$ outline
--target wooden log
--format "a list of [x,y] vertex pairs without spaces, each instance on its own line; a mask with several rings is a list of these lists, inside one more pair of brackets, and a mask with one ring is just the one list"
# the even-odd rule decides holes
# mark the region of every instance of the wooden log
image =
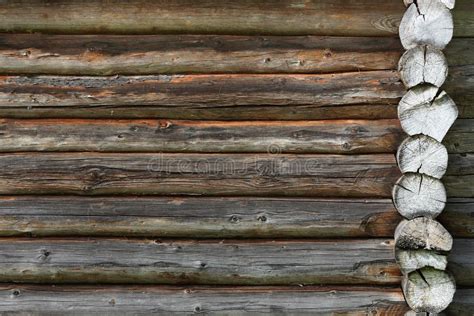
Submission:
[[446,185],[447,194],[451,197],[470,197],[474,196],[474,154],[468,153],[465,153],[457,155],[449,155],[449,160],[448,169],[445,176],[443,177],[443,181]]
[[419,249],[432,250],[442,252],[447,252],[451,250],[453,242],[453,239],[447,230],[437,221],[424,217],[419,217],[411,220],[405,220],[400,223],[396,229],[395,234],[395,240],[396,246],[402,249],[415,250]]
[[[437,0],[439,1],[447,7],[447,8],[452,9],[455,7],[455,0]],[[404,0],[404,2],[407,7],[414,2],[416,1],[412,0]]]
[[458,285],[463,286],[469,286],[474,284],[474,263],[470,261],[474,256],[474,247],[472,244],[472,239],[455,239],[453,249],[448,258],[448,270],[454,275]]
[[448,272],[438,270],[431,268],[424,268],[411,273],[403,278],[402,283],[402,287],[405,298],[408,304],[414,311],[418,312],[439,313],[446,309],[453,300],[454,295],[456,291],[456,284],[454,279]]
[[393,155],[361,155],[357,156],[335,155],[204,154],[127,154],[69,153],[53,154],[19,153],[0,155],[0,164],[9,167],[0,170],[0,194],[61,194],[65,193],[78,194],[162,194],[223,195],[284,196],[367,197],[388,197],[393,184],[400,174]]
[[440,0],[419,0],[413,2],[406,11],[400,23],[399,32],[401,42],[405,49],[409,49],[423,45],[429,45],[439,49],[444,49],[451,40],[453,35],[453,19],[450,11]]
[[394,204],[399,213],[406,218],[413,219],[417,217],[424,216],[431,218],[436,218],[443,210],[445,206],[447,197],[445,188],[443,184],[440,180],[423,174],[411,173],[405,174],[398,180],[393,188],[393,193],[392,193]]
[[398,70],[400,73],[401,79],[408,89],[423,83],[428,83],[440,88],[447,78],[448,72],[448,64],[443,52],[430,46],[417,46],[406,51],[401,58],[398,66]]
[[421,269],[425,267],[431,267],[440,270],[445,270],[447,266],[447,256],[444,254],[439,254],[431,250],[427,250],[423,249],[419,250],[411,250],[395,248],[395,256],[397,263],[400,267],[401,272],[405,275],[417,270]]
[[242,122],[210,121],[140,120],[67,120],[63,119],[51,120],[8,120],[0,120],[2,132],[0,140],[0,150],[4,152],[27,151],[89,151],[112,152],[256,152],[276,154],[284,152],[303,153],[391,153],[395,151],[403,136],[398,120],[340,120],[318,121],[246,121]]
[[[402,315],[408,309],[399,289],[379,287],[349,287],[345,286],[317,287],[267,287],[257,286],[251,287],[155,286],[91,286],[77,285],[73,286],[61,285],[60,286],[5,284],[0,287],[0,313],[31,313],[35,315],[56,315],[56,313],[66,314],[72,310],[77,314],[100,315],[135,314],[154,314],[179,315],[195,313],[237,315],[249,314],[258,315],[271,314],[302,315],[329,314],[360,315],[367,313],[382,315]],[[456,294],[463,293],[462,289]]]
[[164,241],[156,240],[98,239],[7,239],[0,239],[0,282],[67,283],[200,284],[241,285],[349,284],[370,284],[393,285],[400,281],[400,274],[393,258],[393,241],[376,239],[369,240],[327,241],[297,241],[198,241],[175,240]]
[[397,152],[397,163],[402,173],[420,173],[440,179],[445,174],[448,163],[448,152],[445,146],[429,136],[421,135],[407,137],[400,145]]
[[[321,73],[368,70],[388,70],[396,68],[403,50],[398,38],[293,36],[289,37],[277,36],[255,36],[159,35],[55,35],[33,34],[0,34],[0,72],[4,74],[45,74],[68,75],[131,75],[194,73]],[[453,39],[446,51],[450,67],[470,65],[474,64],[474,59],[470,53],[474,38]]]
[[449,199],[445,209],[437,219],[444,227],[456,237],[461,237],[470,238],[474,237],[474,206],[470,199]]
[[464,289],[466,288],[458,288],[455,293],[453,301],[447,309],[446,312],[448,315],[465,316],[471,316],[474,309],[474,302],[471,297],[474,297],[474,289],[472,288]]
[[401,125],[405,132],[411,136],[418,134],[423,134],[431,137],[441,142],[451,126],[452,126],[458,115],[458,110],[455,103],[446,93],[433,86],[423,85],[414,88],[407,92],[400,102],[398,108],[398,113]]
[[[142,197],[114,197],[12,196],[0,198],[0,236],[147,236],[189,238],[294,238],[383,237],[392,237],[396,226],[401,218],[394,208],[390,200],[378,200],[283,198],[224,198]],[[452,214],[457,215],[456,209],[460,207],[453,207]],[[464,224],[474,228],[472,221]],[[463,210],[468,208],[473,203],[468,203]],[[447,220],[452,220],[448,213]]]
[[[281,36],[256,36],[160,35],[69,35],[19,34],[0,34],[0,72],[4,74],[45,74],[68,75],[133,75],[195,73],[323,73],[371,70],[388,70],[395,69],[402,49],[398,39],[392,38],[359,37]],[[464,47],[464,43],[455,40],[454,45]],[[463,59],[470,57],[456,57]]]

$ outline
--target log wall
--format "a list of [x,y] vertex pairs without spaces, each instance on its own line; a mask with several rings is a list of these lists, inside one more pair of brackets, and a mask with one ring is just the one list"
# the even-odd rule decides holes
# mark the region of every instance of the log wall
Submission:
[[[30,313],[47,315],[80,314],[181,314],[185,313],[402,315],[409,310],[399,286],[402,274],[394,259],[394,232],[401,218],[390,200],[392,187],[401,174],[394,154],[406,136],[398,121],[397,105],[406,91],[396,67],[404,50],[397,35],[399,23],[406,9],[401,0],[380,4],[379,0],[247,1],[140,1],[16,1],[0,2],[0,314]],[[448,267],[460,286],[447,315],[471,315],[474,283],[474,166],[474,53],[474,2],[458,0],[454,9],[455,37],[445,51],[449,65],[449,76],[444,87],[459,108],[459,117],[443,141],[450,157],[444,180],[448,195],[446,210],[437,219],[455,237]]]

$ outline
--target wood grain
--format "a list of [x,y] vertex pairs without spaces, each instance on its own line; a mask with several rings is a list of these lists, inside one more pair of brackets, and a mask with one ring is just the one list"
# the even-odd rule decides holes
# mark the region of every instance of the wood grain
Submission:
[[234,241],[230,240],[214,241],[96,239],[13,239],[0,239],[0,282],[64,283],[85,283],[184,284],[261,285],[328,284],[367,284],[394,285],[400,283],[400,274],[393,257],[393,241],[381,239],[337,241],[297,241]]
[[0,194],[94,194],[166,194],[279,196],[370,197],[388,197],[395,181],[400,175],[393,155],[304,155],[238,154],[138,154],[61,153],[53,154],[20,153],[0,155],[0,164],[8,167],[0,170]]
[[[393,70],[354,72],[330,74],[238,74],[131,76],[93,77],[58,76],[0,76],[0,116],[5,117],[45,117],[134,118],[196,119],[213,120],[263,120],[282,119],[287,120],[330,119],[345,118],[354,119],[397,118],[396,107],[405,90],[397,72]],[[474,66],[450,67],[451,74],[444,88],[454,100],[459,109],[461,118],[474,118],[474,85],[470,79],[474,70]]]
[[[239,197],[235,198],[177,197],[86,197],[64,196],[0,196],[0,236],[120,236],[143,237],[148,236],[182,238],[325,238],[392,237],[401,217],[388,199],[331,199]],[[438,219],[455,237],[474,238],[473,199],[450,199],[445,210]]]
[[[401,291],[393,288],[373,287],[343,287],[339,286],[325,287],[261,287],[212,287],[194,286],[190,287],[168,286],[73,286],[48,286],[4,284],[0,288],[0,312],[7,313],[23,312],[38,315],[48,315],[67,314],[71,309],[76,314],[99,315],[122,315],[126,314],[143,315],[155,314],[178,315],[198,313],[236,315],[250,314],[257,315],[277,314],[294,315],[311,315],[340,314],[358,316],[368,313],[384,316],[402,316],[407,310]],[[469,294],[468,290],[460,290],[457,295]]]

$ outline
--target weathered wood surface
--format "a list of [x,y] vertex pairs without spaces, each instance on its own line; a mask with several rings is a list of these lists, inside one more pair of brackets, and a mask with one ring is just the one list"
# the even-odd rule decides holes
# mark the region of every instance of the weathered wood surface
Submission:
[[437,252],[447,253],[452,249],[453,239],[447,230],[437,221],[424,217],[419,217],[414,219],[402,221],[398,226],[395,232],[395,242],[397,247],[402,249],[413,250],[421,249],[439,251]]
[[[214,195],[294,196],[353,197],[390,197],[393,185],[400,174],[393,155],[388,154],[358,155],[299,155],[283,154],[279,155],[261,154],[158,154],[69,153],[20,153],[0,155],[0,164],[9,168],[0,169],[0,194],[51,194],[55,193],[68,194],[181,194]],[[446,175],[443,179],[450,197],[473,197],[474,187],[473,154],[453,154]]]
[[243,121],[232,122],[220,121],[133,120],[67,120],[63,119],[49,120],[7,120],[0,120],[1,133],[0,138],[0,151],[6,152],[25,151],[93,151],[116,152],[259,152],[277,154],[283,152],[306,153],[393,153],[405,135],[401,129],[398,120],[333,120],[311,121]]
[[472,316],[472,312],[474,309],[474,300],[472,299],[474,296],[474,289],[470,288],[469,289],[463,288],[458,288],[455,293],[453,301],[446,311],[444,312],[448,315],[457,316]]
[[[249,0],[228,1],[225,5],[220,1],[216,0],[199,1],[179,0],[163,2],[159,1],[150,2],[142,0],[124,2],[119,0],[109,1],[102,0],[81,2],[58,1],[27,1],[16,0],[2,3],[0,30],[14,32],[83,33],[117,33],[128,34],[163,33],[264,34],[295,35],[299,34],[373,36],[397,36],[398,26],[405,9],[402,1],[390,1],[381,6],[379,0],[320,0],[301,3],[295,0],[278,2],[268,0],[256,2]],[[454,10],[455,36],[474,36],[474,28],[472,19],[473,3],[469,0],[458,0]],[[352,23],[346,23],[349,18]]]
[[[256,285],[339,284],[377,284],[392,285],[399,284],[401,275],[393,255],[394,241],[389,239],[315,240],[282,240],[278,241],[264,240],[249,240],[245,241],[227,240],[203,241],[167,240],[107,239],[75,238],[66,239],[18,239],[6,238],[0,239],[0,282],[83,283],[130,283]],[[458,240],[449,258],[449,264],[459,284],[465,286],[474,285],[474,262],[472,254],[473,239]]]
[[420,45],[429,45],[439,49],[444,49],[451,40],[453,35],[453,19],[451,11],[440,0],[419,0],[412,3],[406,11],[400,23],[399,33],[401,42],[405,49],[410,49]]
[[[184,73],[323,73],[334,72],[395,69],[402,50],[398,38],[351,37],[330,37],[304,36],[298,37],[258,36],[157,35],[128,36],[114,35],[72,35],[12,34],[0,34],[0,72],[16,74],[101,75],[129,74],[134,75]],[[466,45],[463,41],[454,41],[457,51]],[[466,60],[469,56],[456,58]]]
[[405,173],[394,185],[392,194],[394,205],[401,215],[408,219],[411,219],[423,216],[430,218],[435,218],[443,211],[447,199],[446,190],[442,182],[438,179],[423,174],[415,173]]
[[[369,314],[392,316],[402,316],[407,310],[401,291],[397,289],[377,287],[317,287],[309,286],[301,288],[297,287],[225,287],[131,286],[102,286],[98,287],[86,286],[49,286],[5,284],[0,287],[0,312],[5,314],[18,312],[30,315],[64,315],[71,311],[76,315],[121,315],[125,314],[144,315],[156,314],[177,315],[201,313],[206,314],[247,315],[271,315],[275,314],[294,315],[315,315],[340,314],[358,316]],[[461,295],[468,290],[462,290],[457,294]]]
[[456,289],[456,283],[453,277],[449,272],[437,270],[432,268],[423,268],[403,277],[402,284],[403,293],[408,305],[416,312],[439,313],[446,309],[453,300]]
[[298,196],[388,197],[395,181],[400,175],[394,156],[389,154],[367,155],[317,155],[225,154],[164,154],[66,153],[19,153],[0,155],[0,165],[9,167],[0,169],[0,194],[49,194],[59,193],[86,194],[178,194],[211,195]]
[[399,104],[398,109],[398,113],[403,130],[411,136],[421,134],[429,136],[441,142],[448,131],[458,116],[458,109],[455,103],[449,95],[443,90],[431,85],[422,85],[411,89],[404,95]]
[[[235,198],[127,197],[21,196],[0,197],[0,236],[146,236],[188,238],[285,238],[392,237],[401,217],[394,208],[390,200],[382,199],[373,200],[343,199],[271,198]],[[473,213],[474,201],[467,199],[450,199],[446,208],[438,220],[456,237],[474,237],[474,218]]]
[[[369,237],[392,237],[396,226],[401,218],[393,208],[390,200],[374,200],[282,198],[223,198],[143,197],[107,197],[17,196],[15,197],[0,197],[0,236],[146,236],[192,238],[286,238]],[[447,220],[451,219],[451,215],[456,216],[457,204],[453,211],[446,214]],[[472,221],[465,224],[474,229]],[[465,213],[468,209],[467,205],[461,211]]]
[[[356,72],[313,75],[303,74],[283,75],[245,74],[225,75],[123,76],[103,77],[37,76],[32,77],[20,76],[0,76],[0,116],[5,117],[37,117],[144,118],[189,119],[221,120],[324,119],[351,118],[356,119],[397,118],[397,104],[406,91],[396,71],[382,71]],[[444,88],[455,101],[462,118],[474,118],[474,84],[471,79],[474,72],[474,66],[450,67],[451,74]]]
[[305,241],[292,240],[288,241],[234,241],[230,240],[198,241],[174,240],[170,241],[152,240],[102,239],[15,239],[0,239],[0,282],[69,283],[113,283],[188,284],[259,285],[336,284],[397,284],[400,280],[400,274],[393,258],[393,240],[378,239],[338,241],[334,240],[320,241],[311,240]]
[[[383,120],[329,120],[307,121],[219,121],[143,120],[41,119],[0,119],[0,152],[31,151],[78,151],[127,152],[260,152],[277,154],[284,152],[307,153],[393,153],[400,144],[405,135],[397,119]],[[412,142],[405,141],[401,146],[398,155],[398,162],[403,172],[416,172],[420,167],[420,172],[438,176],[444,174],[448,155],[444,156],[444,147],[435,141],[423,140],[427,137],[415,136]],[[459,153],[474,152],[474,120],[462,120],[457,120],[447,135],[443,145],[448,148],[450,153]],[[419,148],[432,163],[425,160],[421,169],[419,159],[412,160],[414,151]]]
[[395,251],[395,255],[396,261],[399,266],[401,271],[404,275],[423,268],[426,267],[430,267],[434,268],[438,270],[445,270],[447,266],[447,255],[435,252],[436,251],[421,249],[411,250],[396,248]]
[[448,161],[448,152],[445,146],[432,138],[424,135],[409,136],[401,143],[397,151],[397,163],[402,173],[406,173],[409,172],[414,173],[416,172],[440,179],[446,172]]
[[[46,74],[69,75],[104,75],[198,73],[320,73],[349,71],[390,70],[396,69],[398,62],[403,51],[399,39],[387,37],[330,37],[308,36],[297,37],[265,36],[255,37],[251,36],[163,35],[54,35],[32,34],[0,34],[0,72],[4,74]],[[448,62],[451,67],[474,64],[474,57],[470,52],[474,39],[470,38],[453,39],[447,48]]]

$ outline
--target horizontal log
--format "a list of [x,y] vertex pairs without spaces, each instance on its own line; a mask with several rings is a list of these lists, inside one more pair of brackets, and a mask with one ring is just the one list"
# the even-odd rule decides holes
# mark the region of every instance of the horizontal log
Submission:
[[[394,156],[390,154],[349,155],[229,154],[139,154],[123,153],[119,155],[112,153],[18,153],[0,155],[0,164],[8,167],[0,170],[0,194],[75,194],[94,195],[117,194],[158,194],[225,195],[281,196],[358,197],[364,198],[375,197],[390,197],[393,185],[400,176]],[[474,197],[474,189],[473,154],[452,154],[446,175],[443,179],[449,197]]]
[[393,154],[365,155],[330,155],[214,154],[160,154],[72,153],[19,153],[0,155],[0,165],[9,167],[0,169],[0,194],[135,194],[182,194],[205,195],[301,196],[348,197],[390,197],[393,184],[400,175]]
[[[60,1],[28,1],[16,0],[3,3],[0,7],[0,31],[19,32],[72,33],[98,33],[143,34],[171,33],[244,34],[281,34],[296,35],[300,34],[370,36],[396,36],[401,18],[406,9],[402,1],[387,3],[380,7],[378,0],[361,0],[348,2],[344,0],[320,0],[301,3],[295,0],[281,2],[267,1],[230,1],[225,4],[217,0],[198,1],[178,0],[163,2],[150,2],[143,0],[123,2],[118,0],[110,1],[103,0],[80,2]],[[458,0],[453,11],[455,24],[454,28],[456,36],[474,36],[474,29],[472,19],[473,5],[470,0]]]
[[[25,34],[0,34],[0,73],[7,74],[103,75],[133,75],[195,73],[320,73],[396,69],[403,50],[398,38],[387,37],[374,37],[264,36],[257,37],[251,36],[164,35],[63,35]],[[450,67],[470,65],[474,64],[474,57],[469,53],[474,42],[473,38],[453,39],[446,51]]]
[[[348,118],[356,119],[397,118],[397,105],[400,99],[406,92],[397,72],[393,70],[353,72],[344,73],[311,75],[297,74],[235,74],[134,76],[92,77],[57,76],[0,76],[0,116],[5,117],[55,117],[128,118],[200,119],[213,120],[325,119]],[[474,85],[470,79],[474,70],[474,65],[450,68],[451,74],[446,83],[446,90],[456,103],[462,118],[474,118]]]
[[[222,287],[134,286],[68,286],[64,285],[50,286],[5,284],[0,287],[0,312],[8,314],[17,312],[38,315],[63,315],[72,311],[76,314],[100,315],[135,314],[145,315],[154,314],[178,315],[199,313],[212,314],[241,315],[245,314],[262,315],[267,314],[302,315],[329,314],[360,315],[371,314],[380,315],[403,316],[408,309],[400,289],[377,287],[343,287],[339,286],[325,287],[264,287],[260,286],[248,287]],[[468,290],[458,290],[458,296],[469,294]],[[452,304],[459,306],[456,301]]]
[[[144,197],[85,197],[63,196],[8,196],[0,198],[0,236],[110,236],[196,238],[325,238],[392,237],[401,217],[388,199],[369,200],[345,199],[271,198],[228,198]],[[472,213],[474,199],[450,199],[446,208],[438,220],[456,237],[474,238],[474,217]]]
[[396,285],[400,280],[400,273],[393,257],[393,241],[381,239],[337,241],[231,241],[179,241],[108,239],[8,239],[0,239],[0,282],[65,283],[97,283],[200,284],[243,285],[350,284],[365,284]]
[[[31,151],[87,151],[110,152],[247,152],[274,153],[393,153],[406,136],[402,130],[398,120],[332,120],[310,121],[240,121],[236,122],[218,121],[138,120],[106,120],[58,119],[26,120],[0,119],[0,152]],[[450,153],[474,152],[474,120],[457,120],[444,142]]]
[[[249,285],[369,284],[380,285],[392,285],[399,284],[401,275],[393,255],[394,241],[388,239],[324,240],[237,241],[233,240],[217,241],[114,239],[82,239],[77,237],[69,239],[22,239],[0,238],[0,282],[61,283],[89,283],[184,284]],[[450,265],[459,285],[464,286],[474,285],[474,263],[471,249],[474,243],[472,239],[457,240],[449,259]]]
[[[134,75],[184,73],[322,73],[367,70],[380,70],[395,69],[403,49],[397,38],[351,37],[328,37],[308,36],[296,37],[266,36],[262,37],[247,36],[167,35],[72,35],[12,34],[0,34],[0,72],[14,74],[100,75]],[[470,59],[462,50],[466,48],[464,42],[458,40],[454,42],[456,52],[462,54],[453,58],[453,63],[461,59]]]

